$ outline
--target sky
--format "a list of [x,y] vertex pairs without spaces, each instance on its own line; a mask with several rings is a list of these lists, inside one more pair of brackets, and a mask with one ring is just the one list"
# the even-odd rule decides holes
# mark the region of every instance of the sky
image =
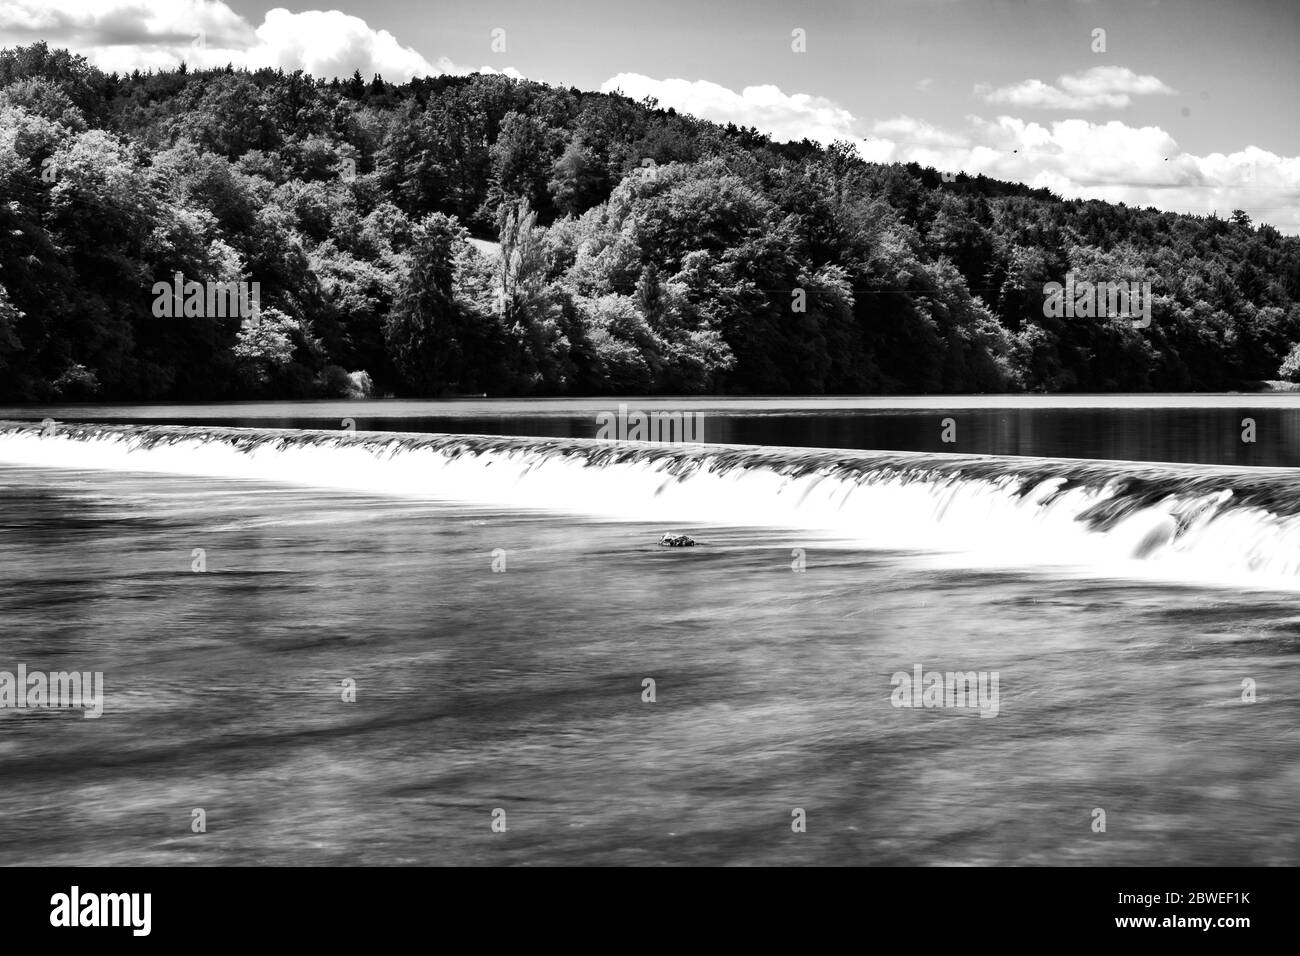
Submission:
[[0,0],[0,47],[43,40],[81,53],[105,70],[192,65],[276,66],[325,76],[380,73],[391,81],[444,72],[493,71],[586,90],[617,90],[716,121],[755,127],[777,139],[850,140],[871,161],[910,161],[1049,188],[1059,194],[1224,217],[1237,207],[1289,234],[1300,234],[1300,127],[1295,97],[1300,90],[1300,0],[615,0],[340,0],[284,6],[246,0]]

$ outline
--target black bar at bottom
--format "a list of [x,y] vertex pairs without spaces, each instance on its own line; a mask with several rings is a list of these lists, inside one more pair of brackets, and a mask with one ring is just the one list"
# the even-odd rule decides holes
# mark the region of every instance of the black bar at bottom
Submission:
[[856,940],[932,939],[939,945],[1046,937],[1154,944],[1199,940],[1219,947],[1271,938],[1283,930],[1295,872],[1289,869],[1042,869],[1038,868],[952,869],[624,870],[620,871],[499,869],[141,868],[13,868],[0,870],[0,906],[7,938],[83,944],[117,939],[123,945],[287,941],[297,948],[316,941],[331,946],[398,938],[486,941],[519,935],[538,942],[559,931],[567,943],[587,939],[612,945],[622,927],[630,944],[647,933],[665,946],[687,926],[732,939],[787,930],[806,939],[847,931]]

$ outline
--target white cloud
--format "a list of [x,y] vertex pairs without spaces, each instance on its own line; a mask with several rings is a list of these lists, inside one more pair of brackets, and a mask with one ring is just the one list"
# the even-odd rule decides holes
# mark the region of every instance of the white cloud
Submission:
[[893,118],[878,121],[873,124],[872,131],[879,136],[921,147],[961,147],[969,145],[969,138],[964,135],[951,132],[919,119],[907,116],[898,116]]
[[442,71],[411,48],[401,46],[389,31],[371,29],[362,19],[336,11],[310,11],[294,14],[280,7],[267,12],[264,23],[256,29],[257,43],[247,51],[248,65],[280,67],[290,70],[300,68],[315,76],[341,76],[358,69],[367,77],[376,72],[401,80]]
[[617,89],[635,100],[652,95],[664,106],[717,122],[755,128],[781,141],[807,139],[826,144],[838,139],[855,138],[854,118],[848,111],[826,98],[801,93],[786,94],[774,85],[750,86],[737,93],[723,86],[704,80],[667,79],[657,80],[637,73],[621,73],[602,83],[601,92],[611,92]]
[[1091,110],[1103,108],[1120,109],[1129,106],[1134,95],[1170,95],[1176,92],[1154,76],[1137,74],[1125,66],[1098,66],[1079,73],[1060,75],[1056,87],[1035,78],[994,89],[985,84],[977,84],[974,91],[990,103],[1010,105],[1025,108]]
[[1046,188],[1066,198],[1096,199],[1198,214],[1217,211],[1222,217],[1235,208],[1247,209],[1257,221],[1265,221],[1290,234],[1300,234],[1300,157],[1283,157],[1252,145],[1228,154],[1195,155],[1183,151],[1168,132],[1156,126],[1133,127],[1118,121],[1096,123],[1074,118],[1043,125],[1004,115],[992,120],[969,116],[969,145],[940,149],[928,144],[896,143],[888,159],[921,163]]
[[[363,19],[336,10],[292,12],[282,8],[270,9],[256,28],[220,0],[0,0],[0,28],[10,43],[40,39],[81,54],[101,69],[120,71],[174,68],[183,61],[195,68],[218,67],[229,63],[237,67],[300,69],[318,77],[349,76],[358,69],[366,79],[378,72],[390,80],[405,81],[414,76],[473,72],[442,57],[432,62],[410,47],[401,45],[389,31],[371,28]],[[519,78],[519,72],[509,67],[501,72]],[[499,72],[482,66],[480,72]]]

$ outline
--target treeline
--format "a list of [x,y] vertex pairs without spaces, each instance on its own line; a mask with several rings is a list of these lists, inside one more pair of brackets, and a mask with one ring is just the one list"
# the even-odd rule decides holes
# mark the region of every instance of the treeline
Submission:
[[[276,398],[355,395],[725,393],[771,394],[1229,389],[1300,374],[1300,241],[1235,211],[1229,220],[1059,198],[1043,190],[905,165],[865,164],[849,145],[776,144],[754,130],[711,124],[647,102],[488,75],[427,78],[396,86],[380,78],[321,81],[298,72],[217,70],[105,75],[75,55],[39,44],[0,52],[0,398],[7,401]],[[1042,286],[1068,275],[1095,281],[1151,282],[1152,325],[1137,330],[1125,319],[1045,318]],[[260,319],[154,317],[152,287],[180,272],[187,280],[260,284]]]

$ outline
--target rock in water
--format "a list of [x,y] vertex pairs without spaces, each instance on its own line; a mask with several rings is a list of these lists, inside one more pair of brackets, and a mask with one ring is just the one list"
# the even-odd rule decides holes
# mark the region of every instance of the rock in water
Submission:
[[691,547],[695,546],[695,541],[689,536],[682,534],[665,533],[661,539],[660,545],[668,547]]
[[1171,516],[1165,515],[1151,527],[1137,544],[1132,554],[1134,559],[1145,559],[1170,543],[1176,535],[1177,529],[1177,521]]

